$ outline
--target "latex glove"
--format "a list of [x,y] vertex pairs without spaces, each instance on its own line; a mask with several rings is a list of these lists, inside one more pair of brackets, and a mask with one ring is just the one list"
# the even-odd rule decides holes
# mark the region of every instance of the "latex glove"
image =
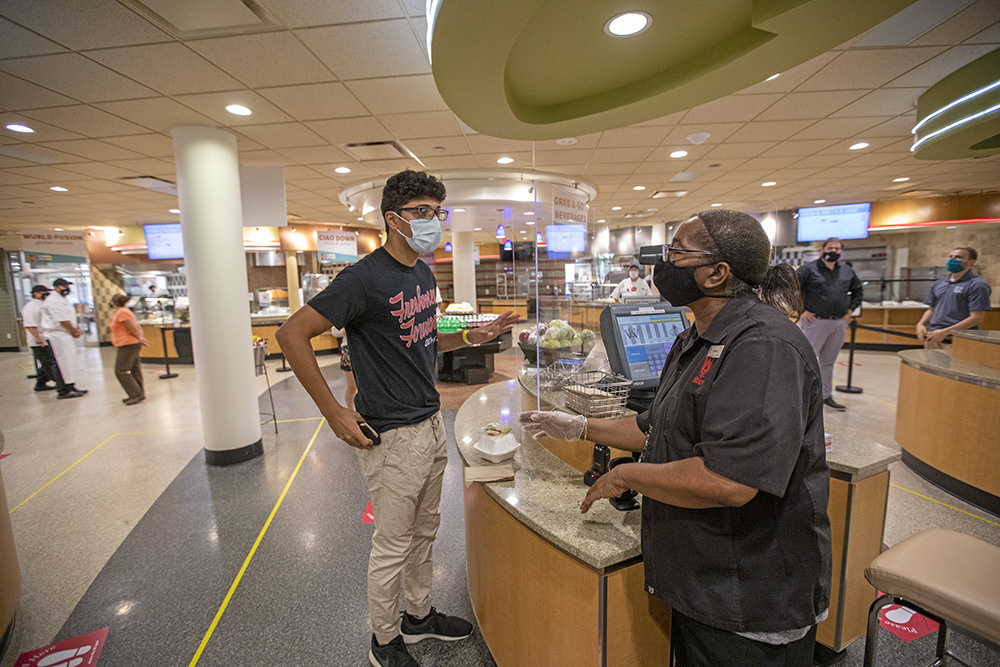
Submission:
[[532,434],[543,433],[550,437],[570,441],[577,441],[581,439],[586,428],[587,418],[581,415],[571,415],[566,413],[554,411],[528,411],[520,413],[520,422],[524,428]]

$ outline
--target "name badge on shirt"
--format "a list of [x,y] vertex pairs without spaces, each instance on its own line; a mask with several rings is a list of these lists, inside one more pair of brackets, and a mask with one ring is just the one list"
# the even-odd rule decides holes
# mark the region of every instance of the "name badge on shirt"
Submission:
[[724,347],[723,345],[715,345],[711,346],[706,356],[710,358],[716,359],[720,357],[723,351]]

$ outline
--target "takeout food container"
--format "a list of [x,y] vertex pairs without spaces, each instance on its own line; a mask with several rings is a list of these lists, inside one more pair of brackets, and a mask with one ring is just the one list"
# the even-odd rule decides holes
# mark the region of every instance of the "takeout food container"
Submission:
[[[474,448],[485,458],[494,463],[498,463],[512,457],[520,446],[511,430],[501,435],[491,435],[488,430],[496,425],[491,424],[482,428],[479,441]],[[501,427],[507,429],[510,427]]]

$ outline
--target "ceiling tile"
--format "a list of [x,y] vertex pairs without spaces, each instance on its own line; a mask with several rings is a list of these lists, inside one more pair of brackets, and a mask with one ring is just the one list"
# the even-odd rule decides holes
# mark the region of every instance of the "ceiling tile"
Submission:
[[616,175],[630,175],[636,170],[636,166],[634,162],[628,162],[626,163],[590,163],[585,169],[584,174],[589,178],[593,176]]
[[[239,161],[241,165],[276,165],[287,166],[297,161],[274,150],[248,150],[239,152]],[[331,151],[338,152],[331,147],[313,147],[309,148],[302,148],[282,149],[289,151],[316,151],[323,150],[327,155]]]
[[723,98],[695,107],[687,112],[682,121],[684,125],[707,123],[719,123],[751,120],[777,101],[783,96],[779,93],[773,94],[749,94]]
[[65,153],[33,144],[22,143],[0,146],[0,155],[27,161],[38,164],[55,164],[79,162],[86,160],[71,154]]
[[836,59],[802,84],[797,90],[803,91],[875,88],[883,85],[944,51],[942,47],[866,49],[841,53]]
[[869,129],[864,132],[865,137],[908,139],[911,137],[911,131],[915,123],[915,119],[909,115],[904,115],[888,121]]
[[597,145],[600,148],[649,147],[657,146],[668,135],[669,127],[628,127],[618,129],[608,130],[602,133]]
[[395,0],[337,0],[333,2],[326,0],[267,0],[267,8],[286,26],[291,28],[359,22],[404,17],[404,12]]
[[289,32],[274,32],[200,40],[187,41],[189,46],[229,74],[251,87],[277,86],[321,82],[336,79],[320,61]]
[[342,83],[331,82],[325,83],[258,89],[258,93],[289,114],[299,121],[360,116],[367,115],[368,111]]
[[996,44],[1000,44],[1000,21],[983,30],[964,42],[967,44],[981,44],[985,43]]
[[166,95],[204,92],[243,88],[242,84],[181,43],[174,42],[161,44],[92,51],[86,52],[88,57],[154,90]]
[[100,161],[141,157],[140,155],[129,150],[94,139],[79,139],[76,140],[47,142],[41,145],[91,160]]
[[958,13],[918,38],[908,45],[913,46],[942,45],[948,46],[959,43],[976,35],[986,26],[1000,21],[1000,5],[994,0],[981,0]]
[[170,36],[116,0],[88,0],[82,3],[75,0],[47,0],[43,3],[32,0],[5,0],[0,6],[0,14],[41,35],[60,44],[75,50],[119,46],[172,40]]
[[[737,93],[737,95],[752,94],[762,94],[787,93],[792,91],[803,82],[832,61],[838,55],[832,52],[828,52],[819,55],[785,72],[766,74],[765,79]],[[777,78],[767,82],[766,77],[776,73],[781,75]]]
[[873,91],[832,114],[831,118],[848,117],[881,116],[892,116],[915,111],[915,105],[917,98],[927,89],[923,88],[881,88]]
[[785,96],[757,117],[755,121],[772,120],[818,119],[823,118],[837,111],[846,105],[865,95],[866,90],[841,90],[839,91],[804,92],[793,92]]
[[[627,161],[642,162],[648,158],[654,149],[648,145],[644,147],[608,148],[598,148],[593,150],[590,158],[591,162],[623,162]],[[591,153],[591,151],[586,151],[586,153]]]
[[407,139],[406,146],[424,161],[439,156],[469,155],[473,152],[464,135],[452,137],[441,137],[425,139]]
[[706,155],[710,158],[752,158],[775,146],[778,142],[751,142],[747,143],[727,143],[716,146]]
[[66,48],[34,33],[10,21],[0,18],[0,41],[3,45],[3,58],[30,56],[63,52]]
[[296,34],[342,80],[430,73],[430,64],[407,19],[397,19],[357,24],[304,29],[296,30]]
[[352,118],[311,121],[304,124],[331,143],[337,145],[348,143],[387,141],[393,139],[388,130],[384,127],[373,117]]
[[394,114],[378,116],[378,120],[395,136],[401,139],[415,139],[436,137],[457,136],[462,135],[462,131],[453,113],[449,111],[431,111],[412,113]]
[[[345,164],[351,163],[353,159],[342,151],[333,146],[317,146],[315,147],[289,148],[278,149],[274,151],[286,162],[308,165],[319,165],[334,162]],[[248,154],[248,158],[253,154]]]
[[299,123],[279,123],[266,125],[246,126],[241,126],[238,132],[265,146],[273,149],[282,148],[291,148],[307,146],[319,146],[326,145],[326,141],[314,132]]
[[762,157],[783,157],[787,156],[798,157],[803,157],[811,155],[836,143],[834,140],[826,139],[817,139],[819,140],[797,141],[785,141],[781,142],[769,150],[762,154]]
[[476,154],[485,154],[494,153],[503,154],[508,152],[527,151],[532,151],[532,141],[521,141],[498,138],[476,133],[475,135],[467,135],[468,143]]
[[0,61],[0,69],[14,75],[59,93],[83,102],[94,102],[154,96],[155,92],[77,53],[66,53]]
[[[7,113],[0,113],[0,143],[34,143],[39,142],[83,138],[80,134],[68,131],[52,125],[29,118],[21,114]],[[4,127],[10,123],[26,124],[36,131],[29,134],[12,132]]]
[[172,139],[162,134],[143,134],[118,137],[109,137],[104,140],[112,144],[147,156],[172,158],[174,153]]
[[749,123],[729,137],[727,141],[732,142],[781,141],[785,140],[812,124],[810,120],[766,121],[755,120]]
[[865,118],[846,118],[826,119],[818,121],[793,136],[795,140],[814,139],[846,139],[860,136],[865,130],[889,119],[884,117],[869,117]]
[[183,125],[205,125],[210,123],[208,118],[169,98],[158,97],[152,98],[95,104],[99,109],[136,123],[142,123],[146,128],[161,132],[168,133],[175,127]]
[[681,121],[687,112],[686,110],[685,110],[647,121],[633,125],[633,127],[646,127],[667,126],[671,126],[675,125]]
[[377,115],[410,111],[414,112],[421,111],[444,110],[449,109],[438,92],[432,75],[414,75],[416,76],[391,77],[350,81],[345,84],[367,108],[372,113]]
[[77,101],[5,73],[0,72],[0,108],[12,111],[53,106],[76,104]]
[[997,46],[990,44],[976,44],[974,45],[960,45],[953,48],[888,83],[888,87],[930,87],[956,70],[986,54],[994,50]]
[[[254,91],[247,90],[174,96],[174,100],[225,126],[237,127],[245,125],[254,125],[277,122],[287,122],[294,120],[279,108]],[[239,116],[226,111],[226,107],[233,104],[243,105],[253,111],[251,116]]]
[[442,156],[420,157],[429,169],[438,170],[472,169],[476,169],[480,168],[479,162],[475,156],[469,155],[463,156]]

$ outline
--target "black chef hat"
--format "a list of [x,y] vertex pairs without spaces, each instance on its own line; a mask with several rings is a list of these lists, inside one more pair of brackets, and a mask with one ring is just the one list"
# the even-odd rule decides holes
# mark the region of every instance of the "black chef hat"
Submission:
[[44,285],[38,285],[34,286],[31,290],[32,294],[39,293],[46,293],[50,292],[50,289]]
[[53,283],[53,287],[64,286],[68,286],[74,284],[61,278],[57,278]]

